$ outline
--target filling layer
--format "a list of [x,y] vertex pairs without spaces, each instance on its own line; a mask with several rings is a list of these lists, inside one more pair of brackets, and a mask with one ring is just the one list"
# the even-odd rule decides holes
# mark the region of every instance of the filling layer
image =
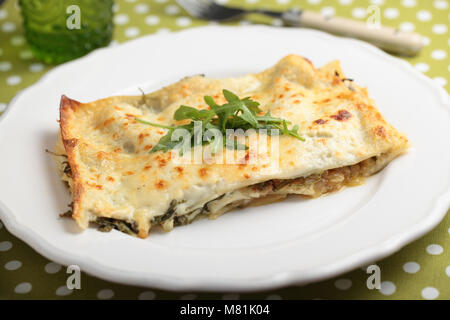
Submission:
[[[201,217],[206,217],[214,219],[235,208],[251,205],[258,205],[270,203],[284,198],[290,194],[296,194],[308,197],[315,198],[325,194],[337,191],[343,187],[360,185],[364,182],[364,178],[373,174],[381,169],[385,161],[379,161],[381,157],[373,157],[353,165],[327,170],[320,173],[294,179],[281,179],[270,180],[230,192],[222,195],[206,203],[202,207],[182,215],[177,215],[176,210],[177,206],[183,202],[172,201],[168,210],[161,215],[154,217],[151,221],[151,226],[160,225],[164,231],[171,231],[174,226],[186,225]],[[126,221],[102,217],[97,217],[94,221],[99,227],[99,231],[109,231],[113,228],[129,234],[137,234],[137,223],[133,221]],[[69,187],[72,186],[72,174],[67,161],[63,158],[60,162],[60,173],[62,180],[68,183]]]

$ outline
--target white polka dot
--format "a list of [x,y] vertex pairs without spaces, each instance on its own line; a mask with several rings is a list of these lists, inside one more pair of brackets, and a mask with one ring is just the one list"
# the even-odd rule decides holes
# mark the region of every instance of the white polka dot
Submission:
[[[449,227],[448,232],[450,235],[450,229]],[[450,64],[449,66],[449,72],[450,70]]]
[[352,3],[354,1],[352,0],[339,0],[339,3],[342,5],[348,5]]
[[137,1],[138,0],[126,0],[126,2],[133,3]]
[[414,30],[415,29],[415,25],[413,23],[409,22],[405,22],[401,23],[399,28],[401,29],[399,30],[406,32],[410,32]]
[[114,16],[114,23],[117,25],[123,25],[128,23],[129,21],[129,16],[126,14],[118,14]]
[[34,63],[29,66],[30,73],[31,72],[39,72],[43,71],[44,67],[44,65],[40,63]]
[[384,295],[391,295],[396,291],[396,287],[395,284],[389,281],[383,281],[381,284],[380,288],[380,292]]
[[4,267],[8,270],[11,271],[19,269],[22,265],[23,264],[19,261],[17,260],[14,260],[7,262]]
[[426,46],[428,46],[429,45],[431,41],[430,38],[423,36],[422,37],[422,43]]
[[176,24],[181,27],[186,27],[190,25],[191,23],[191,19],[187,17],[180,17],[176,19]]
[[7,10],[3,9],[0,9],[0,20],[4,20],[3,19],[7,18],[8,14]]
[[280,19],[276,18],[271,21],[271,25],[278,27],[280,27],[284,25],[283,21]]
[[448,267],[447,265],[446,272],[447,276],[449,276],[450,278],[450,264]]
[[334,284],[337,289],[342,290],[348,290],[352,285],[352,281],[349,279],[337,279]]
[[356,18],[362,18],[366,17],[367,11],[366,13],[366,9],[359,7],[352,9],[352,16]]
[[335,15],[335,9],[332,7],[326,6],[328,7],[323,7],[321,10],[321,14],[326,17],[331,17]]
[[448,8],[448,2],[445,0],[438,0],[434,1],[434,7],[438,9],[444,10]]
[[56,295],[59,296],[67,296],[71,294],[72,294],[73,290],[68,288],[67,286],[60,286],[55,292]]
[[[6,103],[0,103],[0,112],[3,112],[6,108]],[[0,223],[0,229],[1,229],[3,225]],[[0,247],[0,251],[2,251],[1,249],[1,245]]]
[[431,20],[432,16],[432,15],[429,11],[425,10],[422,10],[418,12],[417,15],[416,14],[418,20],[425,22]]
[[149,10],[149,5],[147,4],[137,4],[134,9],[136,13],[141,14],[146,14]]
[[156,294],[152,291],[144,291],[146,292],[142,292],[138,297],[139,300],[154,300],[156,296]]
[[439,296],[439,292],[436,288],[432,287],[425,287],[421,292],[423,298],[428,300],[432,300],[437,298]]
[[12,22],[6,22],[4,23],[3,23],[2,27],[2,31],[6,33],[12,32],[16,30],[16,25]]
[[286,4],[290,3],[290,0],[277,0],[275,1],[279,4]]
[[230,293],[228,294],[224,294],[222,297],[223,300],[239,300],[239,294],[235,293]]
[[24,50],[20,52],[19,55],[20,58],[26,60],[33,58],[33,53],[29,50]]
[[321,0],[308,0],[308,3],[315,5],[321,3]]
[[114,295],[114,291],[110,289],[101,289],[97,294],[97,298],[100,299],[111,299]]
[[394,19],[398,17],[399,15],[399,10],[396,8],[388,8],[384,10],[384,16],[388,19]]
[[384,0],[370,0],[370,3],[376,5],[382,5],[384,4]]
[[443,247],[437,244],[432,244],[428,246],[427,245],[426,252],[432,255],[439,255],[443,253]]
[[54,274],[60,271],[62,267],[61,265],[54,262],[49,262],[51,263],[46,264],[45,269],[46,272],[50,274]]
[[245,26],[247,25],[251,25],[252,23],[251,21],[245,20],[241,20],[240,22],[239,20],[239,25]]
[[0,242],[0,252],[8,251],[8,250],[12,248],[12,243],[9,241],[2,241],[4,242]]
[[6,61],[1,61],[0,64],[0,71],[5,72],[10,70],[12,66],[12,64],[10,62]]
[[402,5],[406,7],[415,7],[417,5],[417,1],[415,0],[402,0]]
[[432,29],[433,33],[438,34],[443,34],[447,33],[448,29],[447,25],[443,24],[435,24]]
[[179,13],[180,12],[180,8],[176,5],[170,5],[165,8],[165,10],[166,14],[171,15],[175,15]]
[[17,75],[14,75],[7,78],[7,84],[13,86],[18,85],[22,80],[22,78],[21,77]]
[[181,300],[192,300],[196,299],[197,296],[194,294],[185,294],[181,296],[180,299]]
[[412,274],[417,273],[420,269],[420,265],[418,263],[414,262],[408,262],[403,265],[403,270],[408,273]]
[[161,34],[166,34],[171,32],[171,30],[167,28],[162,28],[158,29],[156,33]]
[[114,2],[112,9],[112,10],[114,13],[118,12],[120,8],[119,4],[115,3]]
[[126,36],[132,38],[130,37],[135,37],[139,35],[140,31],[137,27],[130,27],[125,30],[125,34]]
[[447,85],[447,80],[445,78],[441,77],[436,77],[432,79],[434,80],[433,81],[438,85],[443,87]]
[[32,288],[32,286],[31,284],[27,282],[24,282],[19,284],[15,287],[14,292],[18,294],[25,294],[30,292]]
[[156,0],[157,3],[165,3],[169,0]]
[[276,294],[270,294],[272,295],[268,295],[266,298],[266,300],[282,300],[282,297],[280,295]]
[[109,45],[110,47],[114,47],[119,45],[120,43],[116,40],[112,40]]
[[446,51],[442,50],[434,50],[431,55],[433,59],[440,60],[441,60],[445,59],[447,55]]
[[160,18],[158,16],[154,15],[149,15],[151,16],[147,16],[145,19],[146,24],[151,25],[151,26],[159,24],[160,20]]
[[24,44],[25,42],[25,38],[23,36],[17,35],[19,36],[13,36],[11,39],[11,44],[14,46],[20,46]]
[[245,0],[245,2],[252,4],[259,2],[259,0]]

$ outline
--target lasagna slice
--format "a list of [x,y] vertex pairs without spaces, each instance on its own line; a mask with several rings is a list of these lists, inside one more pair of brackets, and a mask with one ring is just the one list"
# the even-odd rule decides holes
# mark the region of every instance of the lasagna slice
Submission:
[[[253,204],[261,204],[281,199],[292,193],[315,198],[348,186],[361,184],[364,178],[376,173],[409,147],[408,140],[383,118],[365,89],[346,78],[336,60],[321,68],[315,68],[309,60],[296,55],[288,55],[266,71],[237,78],[212,79],[201,76],[192,76],[152,93],[135,96],[116,96],[88,103],[82,103],[63,96],[60,107],[60,140],[54,152],[63,156],[58,157],[62,179],[67,182],[73,195],[72,216],[83,230],[92,222],[99,224],[103,230],[116,229],[145,238],[152,227],[158,226],[170,231],[174,226],[188,224],[200,217],[215,218],[232,209]],[[241,98],[248,97],[259,102],[262,113],[288,120],[291,125],[296,125],[303,141],[288,135],[268,136],[268,140],[277,139],[277,158],[269,157],[263,161],[248,161],[250,151],[223,148],[219,153],[241,157],[239,163],[215,162],[183,162],[177,150],[150,152],[167,132],[164,126],[178,125],[184,121],[174,121],[174,113],[183,104],[203,111],[210,109],[203,96],[211,96],[218,103],[226,103],[222,89],[230,90]],[[161,126],[150,126],[135,119],[144,120]],[[259,160],[264,156],[257,151],[256,156]],[[258,137],[264,134],[255,132]]]

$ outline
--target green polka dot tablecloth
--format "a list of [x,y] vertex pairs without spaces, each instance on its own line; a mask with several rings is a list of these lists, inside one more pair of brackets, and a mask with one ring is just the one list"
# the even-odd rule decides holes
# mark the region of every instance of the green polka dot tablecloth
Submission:
[[[81,278],[81,290],[70,290],[65,286],[68,275],[65,268],[41,256],[23,242],[10,234],[0,221],[0,299],[316,299],[450,299],[450,213],[446,217],[433,231],[386,259],[376,262],[381,270],[381,290],[369,290],[366,284],[368,274],[361,268],[335,278],[305,286],[293,286],[270,291],[250,293],[207,293],[189,292],[177,293],[153,289],[128,286],[107,282],[85,274]],[[433,79],[439,85],[449,90],[450,61],[448,57],[450,12],[448,0],[255,0],[218,0],[218,2],[246,6],[262,6],[278,9],[284,9],[295,6],[356,19],[365,19],[369,4],[380,6],[382,24],[397,27],[403,30],[415,30],[425,36],[426,46],[418,57],[405,59],[417,69]],[[9,101],[21,90],[34,83],[51,68],[34,59],[23,35],[20,13],[15,0],[8,0],[0,9],[0,113],[6,108]],[[116,0],[114,20],[116,24],[114,42],[123,42],[133,38],[152,33],[171,32],[190,27],[210,24],[192,18],[172,0]],[[266,23],[279,27],[281,21],[254,17],[234,24]]]

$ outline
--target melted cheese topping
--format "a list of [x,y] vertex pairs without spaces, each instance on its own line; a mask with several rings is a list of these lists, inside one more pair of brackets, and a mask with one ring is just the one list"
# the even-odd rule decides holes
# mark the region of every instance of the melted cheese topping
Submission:
[[[243,205],[266,194],[259,192],[251,196],[249,187],[271,180],[295,179],[322,173],[331,169],[355,165],[373,157],[381,160],[371,167],[379,169],[407,148],[408,140],[385,121],[364,89],[345,79],[337,61],[317,70],[309,61],[291,54],[271,68],[260,73],[232,79],[210,79],[199,76],[186,78],[177,83],[150,94],[137,97],[113,97],[85,104],[63,97],[61,107],[61,127],[62,139],[73,175],[74,209],[73,216],[81,227],[86,228],[89,221],[95,221],[99,217],[121,220],[137,226],[139,237],[146,237],[152,223],[161,224],[168,230],[185,215],[195,216],[204,211],[206,205],[211,216],[227,211],[235,205]],[[184,163],[176,151],[149,153],[151,149],[167,131],[134,121],[136,117],[152,122],[168,125],[180,124],[173,120],[173,114],[181,104],[201,109],[208,108],[202,97],[209,94],[220,104],[226,103],[221,91],[226,88],[242,97],[250,96],[260,103],[263,111],[288,120],[299,127],[299,133],[306,138],[304,142],[288,136],[279,136],[278,154],[279,158],[276,162],[266,153],[259,150],[251,156],[257,159],[256,163],[250,163],[248,153],[225,149],[217,156],[234,157],[243,163],[238,164],[202,163]],[[283,193],[296,193],[292,186]],[[171,214],[170,219],[160,220],[167,213]],[[266,136],[270,145],[271,138]]]

